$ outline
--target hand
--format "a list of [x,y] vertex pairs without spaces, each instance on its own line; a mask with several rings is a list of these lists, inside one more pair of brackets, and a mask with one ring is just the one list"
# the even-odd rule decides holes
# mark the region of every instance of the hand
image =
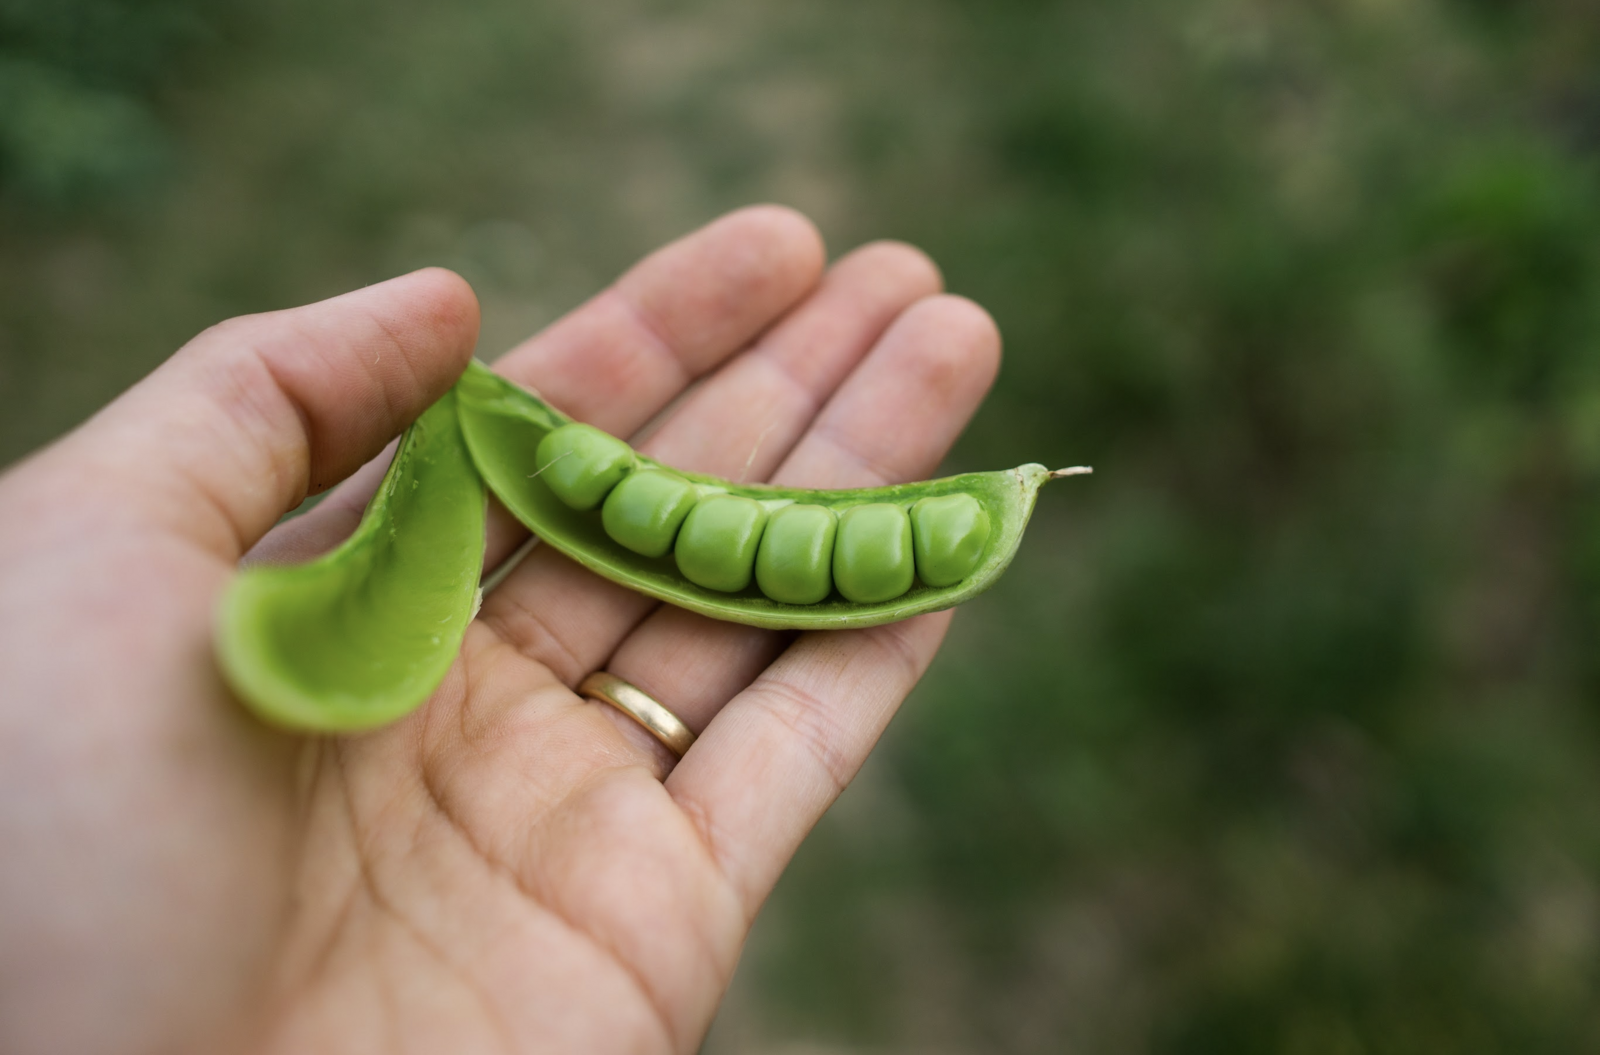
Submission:
[[[14,1053],[196,1050],[693,1052],[707,1029],[753,918],[801,839],[850,779],[943,638],[948,612],[863,631],[787,635],[705,620],[599,579],[540,546],[488,598],[449,677],[427,705],[396,725],[362,736],[299,739],[261,726],[228,695],[209,654],[212,610],[240,559],[303,559],[349,533],[383,469],[373,460],[308,515],[269,531],[299,501],[366,463],[460,375],[477,336],[473,294],[449,272],[424,271],[303,308],[232,320],[208,331],[77,431],[0,477],[0,1051]],[[732,214],[645,259],[614,286],[502,358],[496,368],[578,418],[629,437],[697,382],[641,447],[654,458],[695,471],[809,487],[870,486],[929,475],[981,400],[998,363],[997,331],[981,308],[938,292],[939,274],[920,252],[894,243],[866,246],[827,268],[813,227],[788,210],[761,206]],[[571,690],[599,667],[626,678],[673,709],[701,738],[678,764],[632,720]],[[526,536],[495,509],[487,565],[492,568]]]

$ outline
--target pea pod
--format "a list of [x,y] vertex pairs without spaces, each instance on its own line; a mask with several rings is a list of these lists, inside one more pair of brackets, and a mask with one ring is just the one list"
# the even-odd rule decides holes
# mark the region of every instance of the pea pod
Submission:
[[220,607],[216,646],[219,662],[231,686],[246,705],[272,724],[310,731],[347,731],[372,727],[397,718],[426,700],[452,665],[474,610],[483,552],[485,493],[462,438],[453,391],[429,408],[402,437],[390,467],[355,532],[340,546],[312,562],[291,566],[254,566],[237,575]]
[[[589,426],[576,424],[540,399],[474,362],[456,386],[463,434],[476,467],[490,489],[536,536],[598,574],[649,596],[719,619],[771,628],[834,629],[872,626],[955,606],[992,585],[1012,559],[1042,484],[1086,469],[1051,471],[1040,465],[871,489],[829,491],[746,485],[666,467],[614,441],[598,441]],[[635,496],[660,505],[634,507]],[[927,575],[917,575],[917,558],[924,560]]]

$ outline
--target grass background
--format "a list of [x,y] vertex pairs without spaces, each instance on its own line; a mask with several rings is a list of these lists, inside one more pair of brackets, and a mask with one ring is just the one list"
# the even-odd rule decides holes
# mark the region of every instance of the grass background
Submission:
[[740,203],[782,200],[816,217],[835,252],[876,236],[920,243],[1002,324],[1008,355],[997,389],[951,458],[950,469],[1092,462],[1096,477],[1046,493],[1013,575],[962,613],[946,651],[861,777],[804,848],[763,915],[707,1052],[1563,1053],[1600,1047],[1600,637],[1600,21],[1582,0],[1126,0],[688,0],[460,0],[0,0],[0,464],[70,428],[202,327],[229,315],[299,303],[433,262],[466,274],[486,307],[483,354],[492,354],[572,307],[644,251]]

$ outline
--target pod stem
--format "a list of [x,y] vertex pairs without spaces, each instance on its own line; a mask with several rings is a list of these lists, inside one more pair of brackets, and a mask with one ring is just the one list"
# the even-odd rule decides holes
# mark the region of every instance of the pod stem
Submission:
[[1051,471],[1048,476],[1052,479],[1059,479],[1072,476],[1092,474],[1093,470],[1092,467],[1084,466],[1075,466]]
[[490,594],[515,570],[540,542],[539,536],[531,535],[517,549],[493,569],[484,572],[480,585],[480,591],[483,596]]

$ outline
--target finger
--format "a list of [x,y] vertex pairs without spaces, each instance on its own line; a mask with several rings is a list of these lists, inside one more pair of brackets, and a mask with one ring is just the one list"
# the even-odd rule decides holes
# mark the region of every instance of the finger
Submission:
[[332,549],[351,534],[359,523],[372,496],[380,485],[398,445],[396,440],[328,493],[310,510],[276,526],[244,555],[241,564],[290,564],[306,562]]
[[[763,479],[773,471],[823,403],[902,310],[938,287],[939,273],[924,255],[908,246],[886,243],[862,248],[838,261],[815,294],[751,350],[728,364],[680,405],[642,447],[647,454],[678,467],[717,475]],[[655,602],[614,584],[604,583],[553,550],[536,550],[486,601],[484,616],[518,650],[546,664],[571,686],[597,667]]]
[[923,674],[941,643],[953,613],[946,611],[864,630],[806,632],[751,685],[725,706],[666,780],[666,787],[697,828],[706,847],[744,905],[746,918],[752,919],[805,835],[853,778],[903,700]]
[[570,415],[620,436],[631,435],[689,383],[741,348],[793,306],[819,282],[825,261],[821,237],[807,218],[788,208],[767,205],[740,209],[649,255],[607,290],[495,362],[496,369],[513,380],[535,388],[543,398]]
[[[766,205],[741,209],[654,253],[579,310],[495,362],[498,372],[531,388],[568,415],[624,438],[631,437],[684,389],[768,329],[815,287],[823,272],[825,253],[820,234],[806,217],[785,207]],[[527,533],[507,514],[491,521],[486,567],[494,567]]]
[[448,271],[429,269],[304,307],[228,320],[198,336],[149,377],[118,399],[51,453],[102,495],[115,495],[114,512],[186,536],[233,561],[308,493],[346,476],[374,455],[451,385],[469,359],[478,329],[478,304],[466,282]]
[[[776,483],[799,487],[869,487],[921,478],[933,472],[987,392],[997,368],[1000,341],[993,322],[982,309],[960,297],[942,296],[922,300],[900,317],[861,367],[841,389],[773,478]],[[607,668],[663,702],[693,729],[703,729],[720,708],[764,669],[782,646],[783,639],[772,633],[712,620],[665,606],[643,623],[613,654]]]
[[[816,228],[798,212],[778,206],[757,206],[735,211],[647,256],[601,293],[496,361],[495,370],[533,390],[570,415],[624,437],[632,435],[694,379],[744,346],[799,301],[818,282],[825,254]],[[339,489],[318,507],[273,533],[272,554],[310,555],[338,541],[352,529],[382,474],[380,469]],[[526,536],[525,529],[492,502],[485,567],[493,570]]]
[[732,361],[713,381],[697,389],[644,447],[646,452],[680,466],[745,482],[765,480],[775,471],[828,400],[892,324],[910,306],[941,291],[944,282],[936,266],[922,251],[903,243],[881,242],[867,245],[841,259],[830,272],[826,286],[798,318],[751,354]]
[[833,487],[871,487],[921,478],[933,472],[964,429],[992,385],[999,367],[1001,341],[995,322],[982,307],[961,296],[946,295],[924,299],[905,313],[854,377],[840,391],[799,446],[774,474],[773,483],[784,487],[819,486],[815,481],[851,479],[850,483],[826,484]]
[[[692,723],[714,714],[698,740],[667,778],[667,788],[699,828],[708,847],[752,916],[804,835],[853,777],[890,718],[931,661],[948,625],[950,613],[938,613],[867,630],[805,633],[747,687],[722,706],[713,692],[730,692],[727,680],[709,690],[686,676],[686,660],[673,656],[671,637],[652,642],[641,631],[637,651],[625,644],[611,664],[612,671],[633,682],[671,677],[672,705]],[[799,484],[821,479],[884,483],[924,473],[954,440],[993,377],[998,360],[998,337],[987,315],[970,303],[947,297],[925,302],[907,315],[839,395],[775,477],[784,483]]]

